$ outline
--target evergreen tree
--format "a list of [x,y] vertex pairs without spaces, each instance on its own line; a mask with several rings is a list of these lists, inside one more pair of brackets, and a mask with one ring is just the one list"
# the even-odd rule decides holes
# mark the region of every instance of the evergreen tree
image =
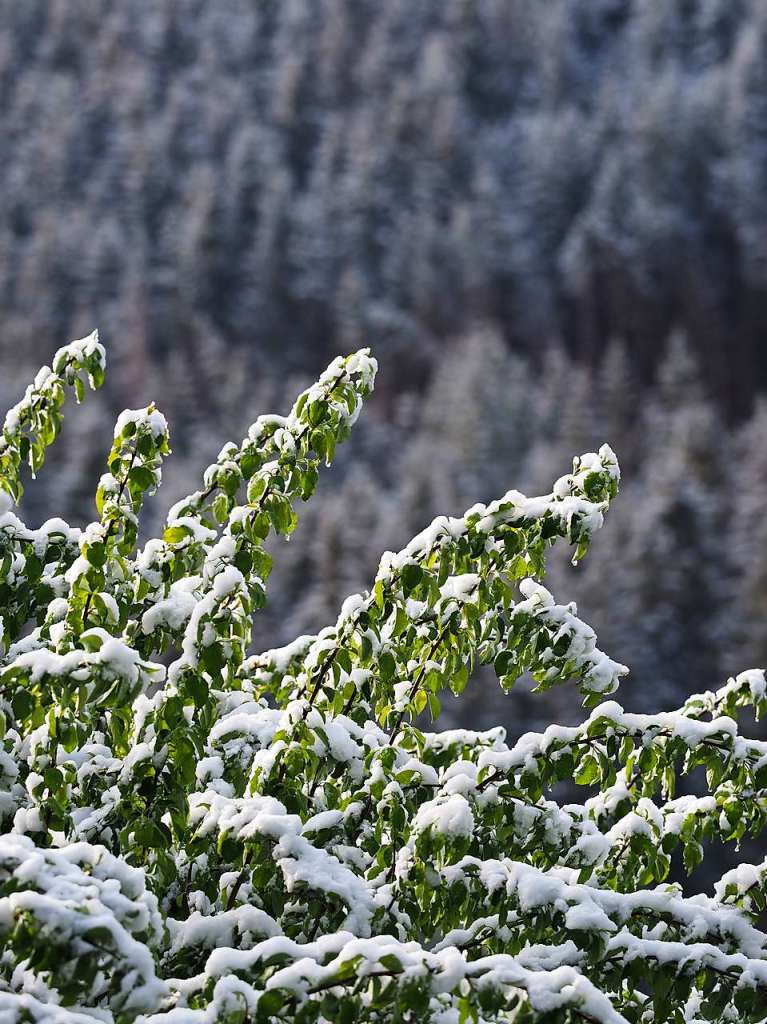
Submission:
[[[732,622],[729,612],[734,592],[732,549],[721,541],[731,528],[728,494],[734,493],[728,439],[714,406],[707,399],[696,363],[682,335],[670,338],[669,349],[641,424],[642,465],[635,479],[625,486],[625,499],[616,505],[611,531],[584,570],[581,582],[575,589],[581,603],[617,655],[632,664],[632,671],[639,684],[631,695],[636,707],[646,709],[659,701],[667,706],[680,702],[694,687],[713,687],[718,676],[732,669],[726,654]],[[607,576],[612,580],[609,595],[603,584]],[[620,564],[618,574],[609,567]]]
[[730,661],[747,656],[753,664],[767,664],[767,518],[764,513],[767,506],[767,403],[762,399],[757,403],[752,417],[739,433],[734,443],[732,503],[728,510],[731,517],[732,545],[737,590],[730,605],[730,632],[733,642]]
[[[421,382],[444,338],[490,323],[520,353],[563,339],[578,360],[596,366],[611,336],[626,337],[644,384],[652,377],[670,328],[681,325],[702,357],[706,380],[731,415],[764,383],[765,196],[765,13],[759,0],[656,5],[647,0],[521,2],[424,0],[421,4],[343,0],[254,5],[238,0],[220,6],[191,3],[146,12],[143,0],[104,0],[97,15],[82,1],[65,5],[30,1],[0,6],[0,72],[4,93],[0,139],[0,286],[6,318],[0,353],[38,360],[49,335],[74,326],[85,310],[113,318],[113,302],[140,284],[149,361],[162,363],[169,348],[185,350],[191,312],[280,371],[320,362],[347,342],[352,319],[367,331],[382,309],[431,344],[431,351],[405,346],[392,331],[378,341],[390,360],[398,353]],[[121,333],[115,355],[131,341]]]

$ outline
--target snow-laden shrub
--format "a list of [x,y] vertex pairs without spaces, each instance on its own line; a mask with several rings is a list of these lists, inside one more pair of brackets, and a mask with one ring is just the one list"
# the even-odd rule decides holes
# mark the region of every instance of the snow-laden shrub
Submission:
[[[678,711],[636,716],[608,699],[627,670],[599,650],[592,630],[540,584],[548,546],[566,542],[582,558],[618,487],[619,467],[609,447],[581,456],[546,496],[528,498],[515,490],[458,518],[438,518],[399,553],[385,553],[370,591],[347,598],[333,624],[282,649],[251,655],[252,621],[265,596],[271,561],[264,541],[295,529],[297,504],[309,498],[373,386],[376,364],[366,350],[336,360],[285,416],[261,416],[240,445],[227,444],[196,492],[173,506],[163,536],[136,550],[139,509],[160,483],[162,459],[169,453],[167,422],[154,406],[120,415],[96,500],[100,518],[81,531],[56,518],[31,529],[12,511],[22,494],[22,463],[37,471],[59,427],[67,387],[79,398],[103,379],[104,352],[95,334],[60,350],[6,417],[0,443],[0,1018],[3,1023],[265,1024],[269,1022],[435,1021],[441,1024],[487,1021],[762,1021],[767,1013],[767,937],[756,927],[765,903],[766,865],[744,865],[724,876],[712,894],[686,898],[678,885],[664,884],[675,848],[689,870],[702,860],[704,840],[736,841],[767,821],[767,745],[739,735],[737,713],[767,705],[763,672],[745,672],[717,692],[694,696]],[[419,714],[438,715],[441,692],[461,692],[477,664],[492,664],[504,689],[529,671],[541,690],[563,683],[578,686],[592,712],[579,727],[553,726],[507,747],[502,730],[423,733],[414,723]],[[709,794],[674,798],[676,778],[704,765]],[[561,805],[551,795],[561,779],[592,787],[585,802]]]

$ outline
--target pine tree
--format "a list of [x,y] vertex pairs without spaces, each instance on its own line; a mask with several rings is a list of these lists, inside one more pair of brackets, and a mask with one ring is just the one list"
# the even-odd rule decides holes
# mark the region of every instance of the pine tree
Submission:
[[732,645],[730,661],[746,657],[753,664],[767,663],[767,630],[765,626],[765,610],[767,606],[767,497],[767,401],[760,399],[752,416],[739,432],[734,443],[732,502],[732,551],[738,588],[729,607]]
[[432,380],[422,407],[418,434],[406,454],[406,463],[401,472],[405,489],[420,493],[406,494],[403,499],[409,526],[418,529],[441,511],[457,512],[473,498],[489,499],[502,488],[502,475],[519,475],[538,414],[533,404],[531,372],[526,361],[509,353],[498,333],[489,327],[478,327],[458,340],[453,350],[447,352]]
[[717,411],[707,397],[700,371],[683,335],[672,335],[666,357],[638,427],[642,461],[623,489],[625,499],[615,508],[610,530],[577,575],[572,589],[611,650],[630,665],[637,684],[631,695],[632,707],[646,711],[659,703],[670,707],[684,699],[694,687],[709,687],[732,666],[732,607],[736,582],[732,546],[722,544],[722,538],[731,527],[730,496],[736,493],[732,479],[729,440]]

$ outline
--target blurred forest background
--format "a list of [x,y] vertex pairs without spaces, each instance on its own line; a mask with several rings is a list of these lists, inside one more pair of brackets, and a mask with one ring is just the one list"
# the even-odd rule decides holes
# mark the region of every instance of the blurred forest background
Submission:
[[[60,345],[99,326],[111,360],[106,390],[66,417],[65,438],[25,505],[33,522],[58,514],[88,522],[116,412],[156,400],[171,422],[175,453],[146,526],[154,531],[173,498],[196,487],[202,468],[260,412],[285,411],[295,393],[338,352],[370,344],[381,364],[377,392],[289,544],[281,543],[268,607],[256,622],[258,647],[274,646],[333,620],[344,595],[369,583],[383,548],[398,548],[439,513],[456,514],[513,486],[537,493],[569,469],[571,456],[608,440],[620,456],[625,484],[606,525],[581,567],[554,560],[551,587],[597,628],[601,646],[633,669],[620,700],[640,711],[675,706],[690,691],[720,685],[731,671],[767,664],[767,347],[767,4],[759,0],[298,0],[1,0],[0,13],[0,406],[15,402],[30,374]],[[580,715],[572,693],[503,695],[485,678],[445,710],[445,720],[483,727],[503,721],[511,734]]]

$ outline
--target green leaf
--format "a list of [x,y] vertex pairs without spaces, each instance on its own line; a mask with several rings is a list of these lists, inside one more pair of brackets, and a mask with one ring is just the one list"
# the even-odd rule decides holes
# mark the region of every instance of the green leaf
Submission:
[[310,424],[315,427],[320,424],[324,418],[328,408],[328,403],[323,400],[312,402],[309,406],[309,412],[308,416]]
[[269,989],[260,996],[258,1002],[258,1012],[267,1015],[272,1015],[278,1012],[282,1008],[285,1003],[285,994],[277,989]]
[[586,785],[594,783],[598,780],[600,773],[599,765],[596,759],[591,755],[585,755],[578,766],[573,780],[579,785]]
[[201,660],[205,669],[212,675],[218,674],[223,668],[226,663],[223,650],[219,643],[214,642],[202,648],[201,655]]
[[393,655],[389,651],[384,651],[379,656],[378,662],[381,678],[385,681],[389,681],[394,675],[396,668],[396,663]]
[[379,958],[379,962],[387,971],[398,972],[402,971],[402,962],[393,954],[385,954]]
[[409,563],[402,567],[401,576],[404,594],[407,596],[416,588],[421,581],[423,574],[421,567],[417,564]]
[[212,511],[215,518],[219,524],[223,524],[227,521],[229,512],[229,501],[226,494],[218,494],[214,500],[212,506]]
[[435,693],[428,693],[428,702],[429,710],[432,721],[436,721],[440,714],[441,710],[441,704]]
[[269,506],[268,510],[275,529],[278,533],[285,534],[290,533],[294,525],[292,509],[288,500],[278,495],[272,495],[269,500]]
[[515,664],[515,653],[511,650],[504,650],[497,655],[494,661],[494,669],[496,674],[499,679],[508,674]]
[[85,546],[85,557],[90,564],[98,568],[102,568],[106,562],[106,548],[104,543],[96,542]]
[[32,713],[36,705],[36,701],[31,694],[23,690],[19,690],[13,696],[11,700],[11,705],[15,718],[19,720],[28,718]]
[[191,674],[187,677],[186,684],[187,688],[197,707],[203,707],[207,702],[209,693],[208,686],[204,679],[200,676],[196,674]]
[[452,692],[456,695],[460,695],[466,687],[469,676],[468,665],[462,664],[449,676],[449,685]]
[[141,491],[145,491],[154,486],[155,480],[153,472],[145,466],[137,465],[130,470],[128,477],[129,483],[133,485]]
[[397,637],[401,635],[409,625],[409,620],[404,608],[398,605],[396,608],[394,624],[392,630],[392,636]]
[[174,545],[180,543],[184,540],[192,535],[192,531],[188,526],[180,525],[165,528],[163,535],[164,541],[169,545]]

